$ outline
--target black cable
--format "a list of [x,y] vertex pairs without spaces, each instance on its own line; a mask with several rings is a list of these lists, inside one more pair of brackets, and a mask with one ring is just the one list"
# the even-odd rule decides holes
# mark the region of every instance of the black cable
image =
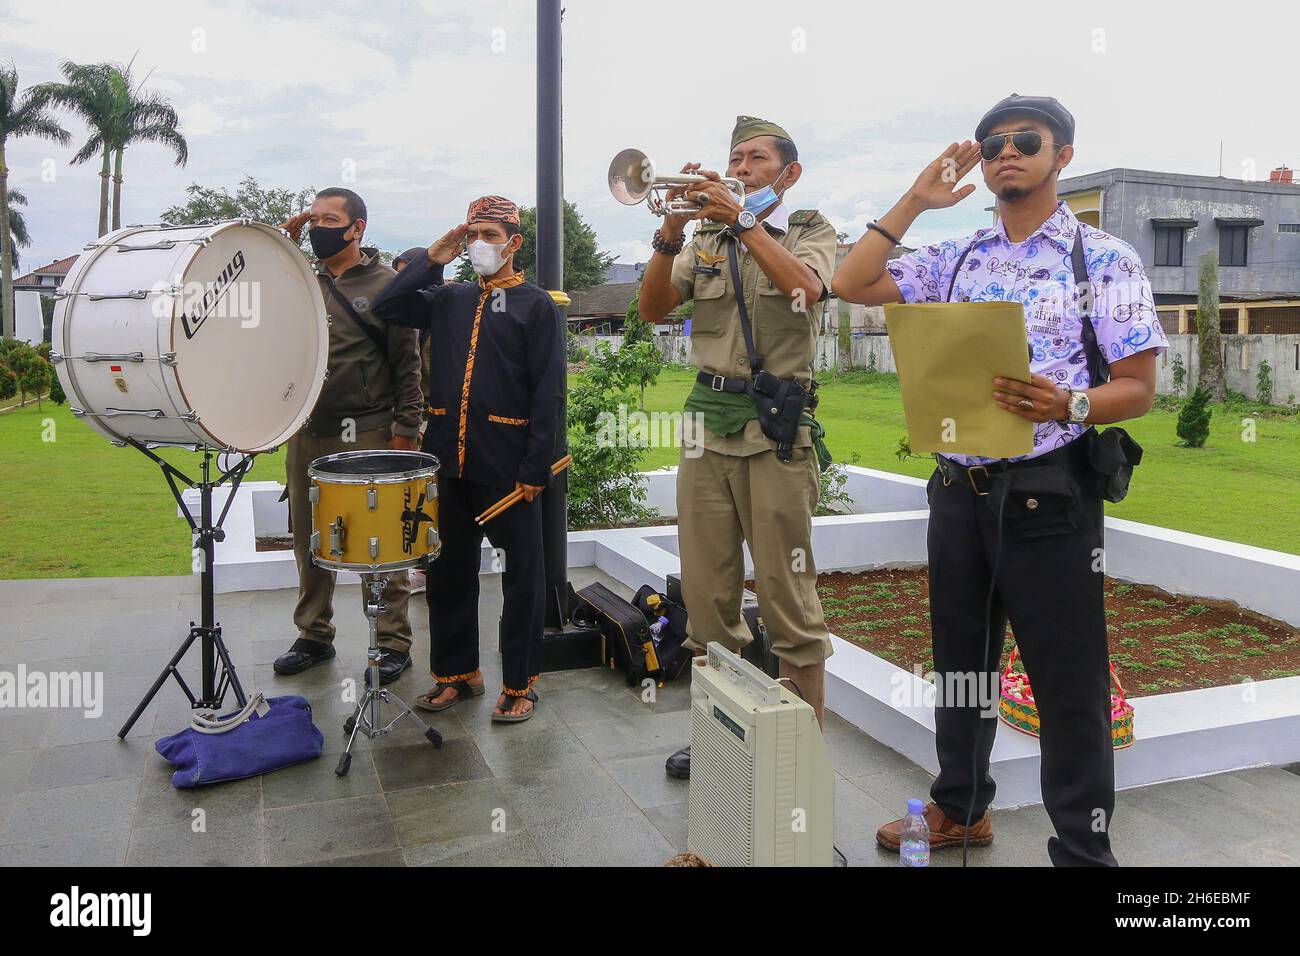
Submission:
[[[993,599],[996,593],[998,571],[1001,557],[1003,533],[1003,513],[1010,485],[1010,474],[1004,471],[1001,475],[1002,490],[999,499],[997,514],[994,558],[986,602],[986,632],[981,667],[986,667],[991,645]],[[974,804],[977,796],[978,780],[979,746],[977,733],[977,742],[972,753],[972,786],[962,843],[963,849],[962,866],[967,867],[969,832],[972,821]]]
[[777,682],[785,681],[789,682],[793,687],[800,699],[806,702],[806,699],[798,685],[793,679],[786,677],[778,677]]

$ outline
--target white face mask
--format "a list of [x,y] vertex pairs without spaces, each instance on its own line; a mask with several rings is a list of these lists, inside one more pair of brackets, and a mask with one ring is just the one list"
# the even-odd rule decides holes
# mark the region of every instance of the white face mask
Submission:
[[494,244],[481,240],[476,240],[469,244],[467,249],[470,263],[475,272],[485,278],[489,278],[501,269],[505,259],[504,250],[509,243]]

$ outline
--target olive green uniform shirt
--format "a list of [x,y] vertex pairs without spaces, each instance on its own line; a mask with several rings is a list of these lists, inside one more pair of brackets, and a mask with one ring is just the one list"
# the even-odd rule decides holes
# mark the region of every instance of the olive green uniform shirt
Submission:
[[[703,223],[673,262],[670,282],[684,301],[694,301],[691,336],[691,363],[701,371],[733,378],[752,377],[726,247],[721,224]],[[807,304],[806,311],[794,311],[792,299],[763,274],[756,259],[742,246],[738,250],[742,287],[756,347],[766,370],[782,379],[797,378],[806,388],[810,384],[824,300]],[[754,229],[764,228],[819,276],[828,296],[835,263],[837,240],[834,227],[814,209],[790,213],[785,231],[768,224],[768,220],[785,218],[771,215]],[[735,456],[747,456],[774,449],[777,444],[763,435],[758,420],[750,420],[741,431],[723,437],[704,427],[699,437],[689,415],[683,423],[683,441],[693,444],[702,438],[704,449]],[[793,447],[812,445],[808,426],[802,426]]]

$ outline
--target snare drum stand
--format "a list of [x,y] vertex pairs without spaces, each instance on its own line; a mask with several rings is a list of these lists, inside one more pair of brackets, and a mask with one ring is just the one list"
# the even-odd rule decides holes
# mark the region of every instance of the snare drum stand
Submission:
[[[378,643],[378,618],[386,608],[382,598],[387,576],[377,573],[362,573],[362,586],[370,591],[366,610],[369,626],[368,663],[366,673],[366,688],[354,714],[345,722],[344,729],[349,735],[349,740],[334,772],[341,777],[347,774],[350,768],[352,746],[359,729],[369,740],[385,735],[404,717],[409,716],[423,731],[425,737],[439,750],[444,740],[437,730],[428,726],[401,698],[381,686],[379,674],[380,650]],[[400,707],[400,712],[388,724],[383,724],[380,712],[380,702],[390,702]]]
[[[161,468],[173,494],[197,539],[197,547],[201,553],[201,625],[191,621],[189,636],[181,645],[118,733],[118,737],[123,739],[169,677],[174,677],[196,710],[218,711],[222,708],[226,691],[232,689],[241,709],[247,701],[222,637],[220,625],[215,621],[214,596],[214,543],[224,539],[223,523],[242,479],[252,465],[253,455],[247,455],[235,466],[221,473],[215,482],[209,478],[213,448],[203,447],[202,482],[195,482],[144,445],[129,438],[127,443],[154,461]],[[202,656],[201,695],[197,699],[179,672],[178,665],[194,641],[199,639]],[[227,481],[231,482],[230,491],[220,515],[213,525],[212,490]],[[190,488],[198,488],[200,492],[200,517],[197,524],[176,481]]]

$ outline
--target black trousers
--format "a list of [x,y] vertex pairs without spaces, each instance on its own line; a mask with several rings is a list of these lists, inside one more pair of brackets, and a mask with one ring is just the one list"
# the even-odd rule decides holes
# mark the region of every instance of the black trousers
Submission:
[[484,534],[498,553],[503,580],[504,607],[500,630],[504,687],[519,694],[525,692],[541,670],[544,617],[544,573],[540,496],[531,502],[520,501],[481,528],[473,519],[513,489],[490,487],[457,478],[443,476],[439,485],[439,530],[442,546],[441,555],[427,566],[426,597],[430,615],[431,673],[438,680],[455,680],[471,674],[479,668],[479,589],[480,549]]
[[[1023,483],[1036,468],[1014,468],[975,489],[969,480],[947,482],[938,470],[931,479],[928,536],[931,617],[935,671],[939,676],[956,675],[949,687],[975,675],[979,686],[995,689],[1006,624],[1010,621],[1040,714],[1041,786],[1045,808],[1058,834],[1047,843],[1053,865],[1117,865],[1107,835],[1115,804],[1107,641],[1101,556],[1104,529],[1101,498],[1080,488],[1080,441],[1050,454],[1060,465],[1056,490],[1071,489],[1074,503],[1021,490],[1042,484],[1043,472]],[[936,741],[940,772],[930,796],[949,817],[964,822],[973,797],[973,819],[978,819],[992,802],[996,788],[988,767],[997,727],[995,695],[991,710],[966,695],[936,695]],[[999,556],[998,506],[1004,510]],[[994,588],[991,615],[986,617],[990,587]],[[991,630],[986,657],[986,621]]]

